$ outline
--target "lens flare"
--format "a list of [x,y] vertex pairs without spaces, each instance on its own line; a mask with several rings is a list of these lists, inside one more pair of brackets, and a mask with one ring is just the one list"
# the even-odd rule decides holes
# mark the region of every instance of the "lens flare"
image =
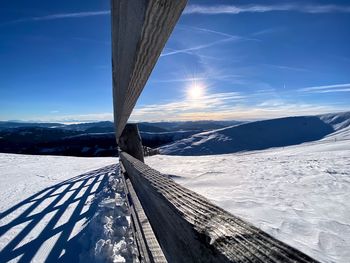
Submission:
[[201,83],[194,82],[188,87],[187,92],[189,98],[194,100],[199,99],[204,95],[205,90],[205,86]]

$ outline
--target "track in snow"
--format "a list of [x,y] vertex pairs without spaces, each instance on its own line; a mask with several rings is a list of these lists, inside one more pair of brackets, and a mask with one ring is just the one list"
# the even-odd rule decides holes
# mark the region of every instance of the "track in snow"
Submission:
[[[110,165],[62,180],[79,167],[83,167],[87,161],[85,169],[95,166],[103,166],[107,163],[115,163],[116,158],[98,159],[78,158],[11,155],[1,154],[0,159],[4,160],[5,165],[0,168],[1,180],[11,180],[9,166],[18,160],[18,167],[11,170],[20,170],[20,166],[31,164],[32,170],[22,171],[22,176],[17,174],[17,182],[8,183],[7,189],[2,189],[2,196],[8,198],[0,201],[0,262],[72,262],[105,261],[113,261],[113,257],[125,258],[132,257],[126,246],[128,242],[133,242],[129,238],[128,227],[129,223],[125,215],[125,202],[122,198],[122,187],[118,172],[120,168],[116,164]],[[118,191],[117,196],[120,200],[118,211],[119,235],[113,232],[114,227],[111,219],[115,212],[115,196]],[[43,170],[33,168],[40,165],[45,166],[47,161],[52,162],[47,167],[61,167],[60,171],[56,170],[43,176]],[[112,253],[114,242],[120,242],[119,256]],[[50,185],[38,192],[36,185]],[[52,185],[52,181],[60,180],[60,182]]]

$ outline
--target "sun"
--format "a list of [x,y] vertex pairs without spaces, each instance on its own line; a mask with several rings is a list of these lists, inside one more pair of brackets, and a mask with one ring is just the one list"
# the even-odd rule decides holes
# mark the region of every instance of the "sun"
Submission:
[[190,99],[195,99],[193,100],[200,99],[202,97],[203,97],[205,90],[205,86],[201,83],[193,82],[195,83],[191,83],[187,90],[187,94]]

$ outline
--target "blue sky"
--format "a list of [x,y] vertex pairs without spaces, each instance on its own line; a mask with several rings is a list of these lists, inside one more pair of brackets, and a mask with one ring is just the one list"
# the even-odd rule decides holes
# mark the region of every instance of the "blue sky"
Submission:
[[[350,1],[254,1],[240,0],[190,1],[164,50],[138,102],[131,119],[139,121],[218,119],[222,120],[274,118],[282,116],[314,114],[350,110]],[[111,48],[110,31],[109,0],[44,1],[34,0],[3,0],[0,11],[0,120],[80,121],[101,120],[112,120]],[[194,95],[193,90],[199,90]]]

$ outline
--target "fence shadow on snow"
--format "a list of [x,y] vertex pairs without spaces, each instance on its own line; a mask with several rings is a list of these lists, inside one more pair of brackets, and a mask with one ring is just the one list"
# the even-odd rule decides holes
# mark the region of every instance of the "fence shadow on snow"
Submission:
[[[13,236],[0,253],[0,262],[7,262],[15,259],[19,262],[30,262],[38,253],[49,262],[78,262],[81,249],[80,238],[86,231],[86,226],[96,211],[98,206],[96,199],[91,199],[101,191],[108,179],[108,174],[116,170],[117,165],[112,165],[77,176],[42,190],[17,204],[0,214],[0,222],[2,221],[0,228],[0,238],[3,239],[12,235],[5,235],[13,230],[19,232]],[[32,237],[30,232],[35,228],[41,228],[38,235],[37,230]],[[74,228],[83,229],[76,234]],[[14,216],[20,209],[21,211],[18,216]],[[7,220],[12,217],[15,219]]]

